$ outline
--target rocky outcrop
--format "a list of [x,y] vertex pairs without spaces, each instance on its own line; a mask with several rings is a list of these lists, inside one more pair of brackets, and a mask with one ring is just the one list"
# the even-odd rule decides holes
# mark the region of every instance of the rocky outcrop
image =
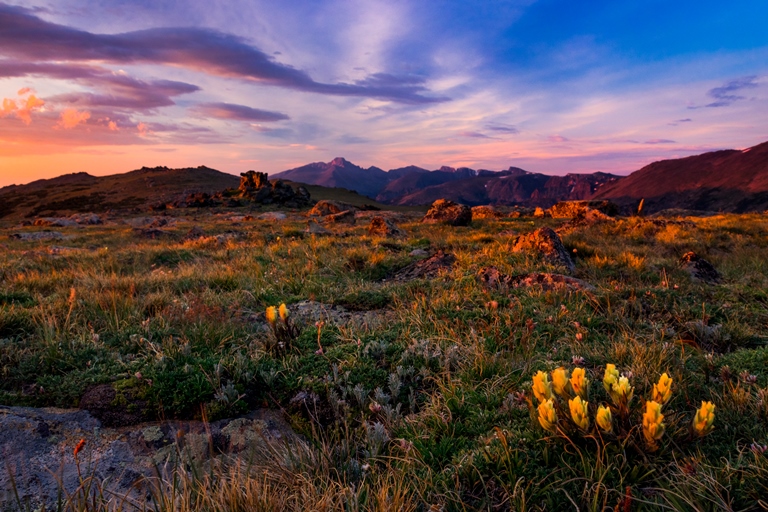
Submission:
[[292,187],[281,180],[270,183],[266,173],[257,172],[252,170],[245,173],[241,173],[241,178],[236,197],[260,204],[277,204],[292,207],[296,207],[308,205],[310,201],[310,195],[304,186],[299,186],[295,191]]
[[530,233],[520,236],[513,242],[512,252],[527,252],[541,255],[545,260],[554,265],[558,265],[563,267],[570,273],[575,272],[575,266],[571,258],[557,233],[550,228],[546,227],[542,227]]
[[353,225],[356,223],[355,214],[353,211],[347,210],[338,213],[327,215],[323,218],[323,222],[327,224],[346,224]]
[[432,205],[422,220],[425,223],[435,223],[446,224],[452,226],[465,226],[469,225],[472,219],[472,209],[468,206],[456,203],[443,199],[438,199]]
[[368,230],[368,235],[389,238],[402,238],[406,236],[406,232],[401,229],[391,220],[377,215],[376,217],[372,218]]
[[706,260],[700,257],[695,252],[691,251],[686,253],[681,257],[680,262],[681,267],[688,272],[693,278],[709,284],[716,284],[720,282],[722,278],[720,274],[712,264]]

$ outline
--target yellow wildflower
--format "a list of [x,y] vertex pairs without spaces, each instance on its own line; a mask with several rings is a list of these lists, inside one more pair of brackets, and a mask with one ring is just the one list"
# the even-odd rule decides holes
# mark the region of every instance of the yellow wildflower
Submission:
[[273,324],[276,322],[277,314],[277,308],[274,306],[269,306],[266,311],[266,317],[267,321],[271,324]]
[[619,373],[614,364],[606,364],[606,367],[603,382],[605,390],[609,393],[611,393],[612,387],[619,379]]
[[621,406],[626,406],[633,399],[634,388],[630,385],[628,379],[622,375],[618,381],[612,385],[611,396],[615,404]]
[[604,432],[609,433],[612,431],[612,414],[610,408],[601,405],[598,409],[596,415],[596,422],[598,425]]
[[279,318],[285,322],[288,319],[289,315],[289,311],[287,307],[284,303],[282,303],[279,308]]
[[586,371],[582,368],[578,367],[573,370],[570,381],[571,386],[574,393],[584,399],[588,398],[588,391],[589,381],[586,377]]
[[581,397],[578,396],[568,401],[570,410],[571,416],[575,424],[586,431],[589,427],[588,406],[588,402],[582,401]]
[[654,451],[657,447],[657,441],[660,440],[664,433],[665,426],[662,422],[664,417],[661,413],[661,404],[654,401],[648,401],[646,404],[646,411],[643,416],[642,423],[643,434],[649,446]]
[[693,422],[693,428],[696,434],[700,436],[704,436],[711,432],[713,428],[715,405],[708,401],[702,401],[702,405],[697,411],[696,415]]
[[556,431],[557,417],[552,398],[550,398],[538,405],[538,420],[542,427],[546,430],[554,433]]
[[541,371],[539,371],[533,378],[533,392],[535,396],[540,402],[544,402],[552,397],[552,389],[547,374]]
[[672,391],[672,380],[665,371],[660,377],[658,383],[654,385],[652,397],[652,400],[664,405],[671,399]]
[[552,387],[556,393],[566,399],[570,394],[568,389],[569,381],[569,377],[568,372],[564,367],[559,367],[552,372]]

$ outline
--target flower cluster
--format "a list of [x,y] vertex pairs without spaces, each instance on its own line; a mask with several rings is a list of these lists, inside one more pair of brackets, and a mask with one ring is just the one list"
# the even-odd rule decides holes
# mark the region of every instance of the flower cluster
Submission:
[[269,348],[284,351],[289,348],[291,343],[299,334],[299,329],[290,321],[290,311],[283,302],[279,307],[271,306],[267,307],[266,312],[266,319],[274,338],[273,342]]
[[[665,371],[654,385],[649,399],[642,402],[642,406],[633,407],[632,402],[636,391],[630,382],[631,372],[621,375],[614,364],[606,364],[602,382],[608,401],[593,407],[590,414],[589,382],[585,368],[577,367],[571,372],[562,366],[549,373],[538,371],[532,378],[532,393],[539,404],[536,410],[539,424],[549,432],[563,434],[573,429],[587,436],[591,432],[612,438],[625,439],[638,429],[634,428],[639,417],[643,441],[648,451],[656,451],[665,432],[664,414],[661,409],[671,400],[673,391],[673,380]],[[691,434],[700,437],[709,434],[713,428],[715,406],[710,402],[703,402],[697,411],[691,426]],[[590,429],[593,416],[595,428]]]

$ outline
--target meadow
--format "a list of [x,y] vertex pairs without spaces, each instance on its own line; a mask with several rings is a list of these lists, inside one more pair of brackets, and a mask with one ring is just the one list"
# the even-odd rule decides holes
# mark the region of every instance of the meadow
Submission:
[[[692,217],[664,223],[636,217],[564,230],[561,238],[577,264],[574,276],[594,286],[594,290],[546,290],[536,286],[488,290],[475,278],[480,269],[493,265],[506,274],[560,271],[534,254],[510,252],[514,234],[564,223],[558,219],[509,218],[474,220],[470,227],[424,225],[416,214],[398,214],[405,239],[368,237],[364,218],[325,237],[305,233],[306,220],[294,213],[285,220],[231,220],[206,213],[176,210],[160,239],[144,239],[125,223],[57,229],[69,238],[56,241],[26,241],[3,237],[0,262],[0,405],[76,407],[90,388],[107,383],[120,391],[124,406],[143,422],[174,418],[216,420],[264,407],[281,411],[299,437],[258,455],[256,462],[220,457],[200,471],[181,464],[170,480],[152,482],[148,510],[682,510],[767,510],[768,500],[768,217],[762,214]],[[532,380],[538,371],[548,374],[561,367],[570,373],[581,367],[587,380],[587,426],[568,418],[568,388],[557,402],[558,423],[545,430]],[[415,249],[453,253],[455,264],[435,278],[397,281],[393,273],[418,259]],[[665,430],[651,446],[641,425],[659,377],[665,373],[673,382],[663,407]],[[723,276],[717,285],[694,280],[677,262],[688,250],[708,259]],[[304,301],[345,308],[351,321],[303,321],[295,306]],[[609,363],[630,382],[634,396],[621,412],[603,381]],[[63,508],[75,510],[131,509],[130,503],[97,493],[101,497],[69,501]],[[285,303],[292,330],[275,334],[264,312]],[[698,433],[691,426],[702,401],[715,404],[713,428]],[[594,423],[598,405],[616,404],[611,433]],[[4,226],[0,235],[39,230]],[[194,225],[208,236],[183,240]],[[110,482],[88,482],[96,488]]]

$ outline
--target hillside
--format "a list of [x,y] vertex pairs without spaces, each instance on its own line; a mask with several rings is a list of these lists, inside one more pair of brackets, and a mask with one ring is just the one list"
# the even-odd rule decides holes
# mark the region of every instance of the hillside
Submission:
[[594,195],[594,199],[609,199],[624,207],[633,208],[644,198],[644,210],[649,213],[669,208],[678,208],[694,210],[708,210],[738,213],[768,209],[768,142],[743,150],[722,150],[684,158],[655,162],[633,173],[626,178],[602,189]]
[[196,168],[170,169],[166,167],[144,168],[126,173],[99,177],[83,172],[64,175],[53,179],[39,180],[23,185],[13,185],[0,188],[0,218],[14,218],[62,215],[66,213],[87,212],[102,212],[142,207],[200,192],[212,193],[238,186],[240,177],[201,166]]

